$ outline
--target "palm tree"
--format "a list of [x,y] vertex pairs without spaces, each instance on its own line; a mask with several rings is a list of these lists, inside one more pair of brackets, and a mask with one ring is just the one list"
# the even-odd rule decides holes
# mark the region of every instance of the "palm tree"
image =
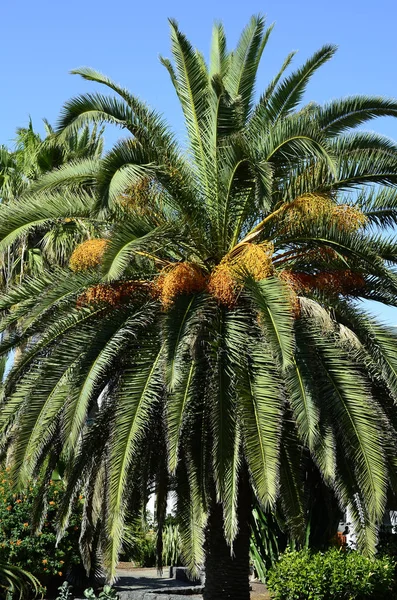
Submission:
[[[160,536],[169,488],[175,490],[183,553],[192,571],[206,561],[205,599],[248,599],[250,517],[253,497],[266,510],[280,504],[291,534],[299,541],[304,534],[307,517],[303,473],[317,470],[341,505],[349,507],[355,519],[360,546],[371,554],[375,549],[377,524],[383,515],[387,494],[396,492],[396,425],[397,365],[395,332],[364,312],[362,298],[395,306],[397,246],[388,233],[397,220],[397,145],[377,134],[351,130],[374,117],[397,114],[397,102],[377,97],[359,97],[299,107],[311,75],[335,53],[332,46],[324,46],[296,71],[286,76],[291,54],[256,103],[254,89],[258,66],[270,33],[261,17],[252,17],[233,52],[228,51],[223,26],[215,24],[209,65],[171,20],[172,62],[162,58],[179,99],[186,121],[187,147],[180,146],[163,119],[134,96],[93,69],[78,69],[77,74],[110,88],[116,95],[86,94],[66,103],[57,131],[60,141],[85,124],[113,123],[129,134],[99,161],[81,160],[42,177],[24,198],[0,208],[0,249],[39,226],[51,231],[62,218],[97,224],[102,237],[77,247],[67,268],[58,268],[14,287],[0,299],[5,337],[0,347],[2,354],[23,343],[26,349],[6,379],[0,419],[4,447],[10,448],[15,474],[22,484],[41,468],[49,474],[61,458],[69,488],[59,512],[60,536],[75,496],[85,489],[82,547],[87,566],[93,541],[99,537],[109,576],[113,577],[126,521],[147,502],[148,489],[156,489]],[[95,202],[86,187],[94,185]],[[6,333],[16,324],[18,333]]]
[[[95,160],[100,158],[103,148],[102,130],[87,126],[65,137],[61,142],[56,138],[52,126],[44,119],[45,135],[44,139],[34,130],[31,118],[27,127],[17,128],[14,150],[10,150],[4,146],[0,146],[0,197],[2,204],[15,202],[30,190],[32,186],[44,173],[58,170],[61,166],[85,159]],[[67,263],[71,253],[77,244],[90,237],[93,233],[92,228],[77,221],[59,222],[57,226],[41,235],[40,228],[28,236],[20,236],[17,243],[13,245],[9,244],[6,251],[0,256],[1,272],[1,285],[7,288],[16,279],[21,281],[26,273],[37,274],[50,265]]]

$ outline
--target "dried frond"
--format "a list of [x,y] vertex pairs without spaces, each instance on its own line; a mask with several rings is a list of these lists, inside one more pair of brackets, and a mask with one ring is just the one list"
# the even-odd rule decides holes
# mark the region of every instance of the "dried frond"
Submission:
[[315,300],[302,296],[300,299],[300,307],[302,316],[310,319],[314,319],[321,325],[321,329],[325,332],[335,332],[335,324],[331,316],[329,311],[323,307],[320,303]]
[[100,238],[96,238],[85,241],[76,247],[71,256],[69,263],[69,267],[75,272],[97,267],[101,262],[103,255],[108,244],[108,240]]
[[149,283],[144,281],[122,281],[109,284],[98,284],[89,288],[78,297],[77,302],[77,307],[85,306],[106,304],[110,306],[115,307],[129,301],[134,297],[136,298],[141,295],[147,295],[149,292]]
[[153,287],[153,294],[160,298],[164,308],[169,308],[173,303],[176,297],[183,294],[190,294],[199,292],[205,289],[207,282],[207,278],[201,269],[196,265],[186,262],[165,267],[161,272],[156,281]]

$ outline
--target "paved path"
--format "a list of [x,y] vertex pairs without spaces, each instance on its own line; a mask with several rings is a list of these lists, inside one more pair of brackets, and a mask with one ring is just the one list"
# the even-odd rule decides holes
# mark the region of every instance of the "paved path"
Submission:
[[[120,593],[120,600],[202,600],[202,595],[192,594],[193,590],[189,584],[169,578],[169,569],[165,568],[161,577],[155,569],[132,568],[128,563],[121,563],[117,573],[119,578],[115,586]],[[251,600],[271,600],[264,585],[259,583],[252,583]],[[179,594],[172,593],[178,590]]]
[[[192,594],[193,590],[191,584],[189,584],[169,578],[169,568],[164,568],[163,575],[159,575],[156,569],[148,569],[132,568],[126,565],[121,565],[122,567],[117,570],[118,579],[115,586],[120,594],[120,600],[182,600],[185,598],[192,600],[202,600],[202,595]],[[180,592],[175,595],[176,591]]]

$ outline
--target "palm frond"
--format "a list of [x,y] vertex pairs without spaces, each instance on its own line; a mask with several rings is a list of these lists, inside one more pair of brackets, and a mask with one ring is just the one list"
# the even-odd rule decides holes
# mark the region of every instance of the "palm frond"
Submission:
[[152,335],[141,341],[141,346],[134,362],[134,368],[125,369],[118,393],[118,401],[115,418],[114,431],[118,434],[112,437],[110,450],[111,458],[109,474],[109,508],[107,528],[109,537],[105,550],[105,564],[110,576],[114,577],[119,552],[122,540],[122,533],[125,515],[125,501],[126,479],[128,475],[128,470],[134,455],[139,451],[139,442],[142,438],[149,423],[150,415],[156,403],[160,400],[162,389],[160,374],[160,365],[163,349],[159,344],[156,336]]
[[252,106],[254,90],[254,86],[260,61],[264,50],[273,28],[273,25],[265,30],[265,20],[262,15],[252,17],[249,23],[244,29],[237,44],[236,49],[230,55],[227,73],[225,79],[225,86],[232,98],[241,98],[243,113],[242,117],[245,120]]
[[267,113],[268,117],[273,123],[287,115],[296,108],[302,98],[308,83],[313,74],[325,63],[332,58],[336,51],[336,47],[331,45],[325,45],[306,61],[306,63],[296,71],[279,83],[270,97],[267,103]]
[[354,128],[368,121],[381,116],[397,116],[397,103],[394,99],[390,99],[374,96],[354,96],[336,100],[318,108],[316,117],[322,130],[326,132],[328,136],[336,136],[348,129]]
[[323,371],[318,383],[321,387],[322,401],[328,408],[331,414],[340,439],[347,454],[355,465],[355,474],[362,495],[368,508],[368,513],[371,519],[379,519],[383,514],[386,498],[387,481],[385,473],[379,412],[374,402],[371,398],[368,386],[356,367],[344,354],[341,348],[336,347],[330,343],[322,330],[318,329],[311,334],[311,340],[315,345]]
[[260,313],[261,327],[268,342],[271,350],[274,356],[279,362],[280,366],[284,369],[288,368],[293,362],[294,345],[293,322],[292,310],[287,288],[276,278],[268,278],[256,283],[251,279],[246,280],[245,285]]
[[250,347],[249,358],[249,363],[244,370],[245,378],[239,385],[239,410],[241,414],[244,452],[251,475],[256,496],[262,506],[273,508],[278,495],[280,460],[280,441],[283,410],[282,389],[280,377],[274,365],[274,359],[267,348],[265,340],[255,340]]
[[4,250],[11,244],[25,233],[35,228],[47,226],[60,219],[71,218],[89,218],[92,212],[93,206],[93,201],[90,195],[82,191],[78,194],[66,191],[61,194],[57,193],[48,194],[45,199],[32,197],[2,206],[1,211],[0,240],[0,249]]

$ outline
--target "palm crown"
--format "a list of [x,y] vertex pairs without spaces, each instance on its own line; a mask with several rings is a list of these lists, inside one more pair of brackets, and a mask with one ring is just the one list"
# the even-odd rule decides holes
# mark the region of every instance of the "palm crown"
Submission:
[[[205,516],[214,504],[222,504],[224,537],[232,545],[239,531],[239,494],[246,479],[258,501],[270,509],[279,501],[292,534],[299,539],[306,523],[303,466],[311,459],[342,505],[351,507],[362,547],[374,550],[377,523],[383,515],[388,489],[395,490],[396,444],[394,399],[397,393],[395,333],[364,313],[357,300],[366,298],[396,305],[396,244],[387,234],[397,217],[397,158],[395,142],[381,136],[351,130],[376,116],[397,115],[397,102],[376,97],[353,97],[323,105],[298,106],[311,76],[336,50],[326,45],[296,71],[286,76],[292,53],[257,102],[254,87],[259,63],[271,31],[258,16],[247,25],[234,52],[228,51],[222,25],[214,26],[209,66],[171,20],[172,62],[163,58],[184,113],[189,146],[182,150],[162,118],[131,94],[92,69],[80,69],[75,73],[109,87],[117,95],[86,94],[66,103],[59,125],[59,139],[88,123],[113,123],[130,133],[102,158],[78,160],[39,179],[24,198],[1,208],[0,232],[2,249],[36,226],[51,228],[66,218],[95,224],[101,236],[80,246],[71,257],[71,269],[57,269],[25,282],[1,297],[3,354],[24,342],[27,347],[5,382],[1,421],[5,448],[11,445],[13,465],[23,483],[41,467],[50,472],[59,460],[65,461],[69,493],[60,511],[60,529],[66,526],[70,499],[86,484],[85,527],[81,542],[89,548],[93,526],[102,527],[106,562],[111,572],[117,560],[125,518],[146,500],[151,483],[156,488],[159,523],[164,517],[166,492],[170,485],[176,490],[185,555],[191,567],[201,563]],[[6,334],[16,322],[19,331]]]

